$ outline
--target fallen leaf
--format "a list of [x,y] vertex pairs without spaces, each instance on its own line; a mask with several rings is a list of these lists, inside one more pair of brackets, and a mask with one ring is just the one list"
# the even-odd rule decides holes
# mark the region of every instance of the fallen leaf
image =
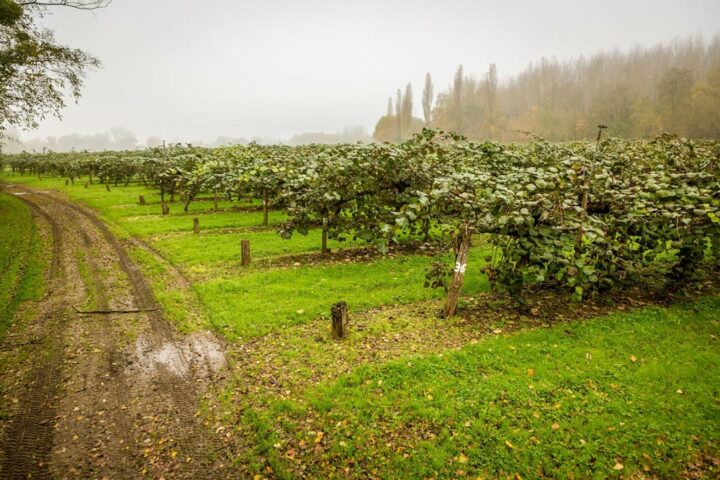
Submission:
[[515,448],[513,444],[509,441],[507,440],[506,439],[505,444],[508,448],[513,449]]
[[614,469],[615,470],[622,470],[624,469],[624,465],[618,462],[618,463],[615,464]]
[[466,464],[469,460],[467,456],[466,456],[462,453],[461,452],[457,459],[458,462],[462,464]]
[[557,423],[553,423],[551,427],[554,431],[558,430],[560,427],[560,425],[556,422]]
[[631,361],[635,363],[636,361],[637,363],[637,357],[635,355],[631,355],[630,357]]
[[531,368],[530,367],[527,371],[528,376],[530,376],[531,377],[535,375],[535,369]]

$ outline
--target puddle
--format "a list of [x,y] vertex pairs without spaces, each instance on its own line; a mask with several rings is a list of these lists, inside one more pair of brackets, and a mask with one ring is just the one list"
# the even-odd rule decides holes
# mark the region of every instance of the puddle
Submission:
[[182,377],[208,377],[220,371],[226,364],[225,357],[222,345],[208,332],[198,332],[185,337],[180,341],[172,341],[158,342],[144,336],[136,341],[133,362],[128,369],[139,373],[146,378],[150,378],[169,373]]

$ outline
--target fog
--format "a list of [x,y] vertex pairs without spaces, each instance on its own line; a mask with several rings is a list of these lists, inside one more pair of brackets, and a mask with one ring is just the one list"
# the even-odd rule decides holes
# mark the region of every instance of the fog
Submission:
[[[62,120],[45,119],[37,130],[20,134],[23,138],[110,134],[118,125],[136,137],[138,146],[163,140],[213,144],[258,139],[296,143],[305,138],[322,138],[325,131],[340,137],[350,131],[364,139],[386,109],[387,98],[410,80],[416,92],[421,90],[426,72],[431,72],[437,92],[449,86],[460,63],[466,72],[485,72],[491,63],[496,64],[500,82],[543,57],[570,58],[616,48],[624,49],[699,34],[710,36],[720,30],[720,3],[716,0],[629,0],[623,3],[575,0],[507,2],[455,0],[441,1],[258,1],[216,0],[209,2],[174,0],[114,0],[109,7],[91,13],[69,9],[56,9],[42,20],[62,43],[87,50],[101,59],[103,68],[89,73],[80,102],[68,105]],[[417,105],[414,114],[423,115]]]

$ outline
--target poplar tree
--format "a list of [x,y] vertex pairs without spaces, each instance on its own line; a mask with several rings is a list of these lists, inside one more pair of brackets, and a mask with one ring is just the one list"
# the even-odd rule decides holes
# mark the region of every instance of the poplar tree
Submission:
[[402,118],[402,128],[404,132],[408,134],[409,137],[412,132],[413,104],[413,100],[412,87],[410,83],[408,83],[405,89],[405,93],[402,100],[402,110],[401,114]]
[[422,100],[423,116],[425,125],[429,127],[431,116],[433,97],[433,91],[434,89],[430,73],[426,73],[425,84],[422,93]]

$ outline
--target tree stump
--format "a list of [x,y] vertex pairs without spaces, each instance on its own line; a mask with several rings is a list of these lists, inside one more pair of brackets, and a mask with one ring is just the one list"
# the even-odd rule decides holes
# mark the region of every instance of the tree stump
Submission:
[[69,185],[69,181],[67,178],[65,181],[65,186],[68,186]]
[[194,219],[193,217],[193,230],[195,234],[198,234],[200,231],[200,225],[199,220],[196,216]]
[[162,211],[162,215],[168,215],[169,213],[169,207],[164,203],[161,204]]
[[343,339],[347,334],[348,313],[347,308],[347,303],[343,301],[335,303],[331,308],[332,328],[332,337],[336,339]]
[[250,263],[250,240],[241,240],[241,266],[248,266]]
[[106,191],[110,192],[110,187],[109,183],[106,183]]
[[139,195],[139,204],[142,205],[146,205],[146,201],[144,196],[143,195]]

